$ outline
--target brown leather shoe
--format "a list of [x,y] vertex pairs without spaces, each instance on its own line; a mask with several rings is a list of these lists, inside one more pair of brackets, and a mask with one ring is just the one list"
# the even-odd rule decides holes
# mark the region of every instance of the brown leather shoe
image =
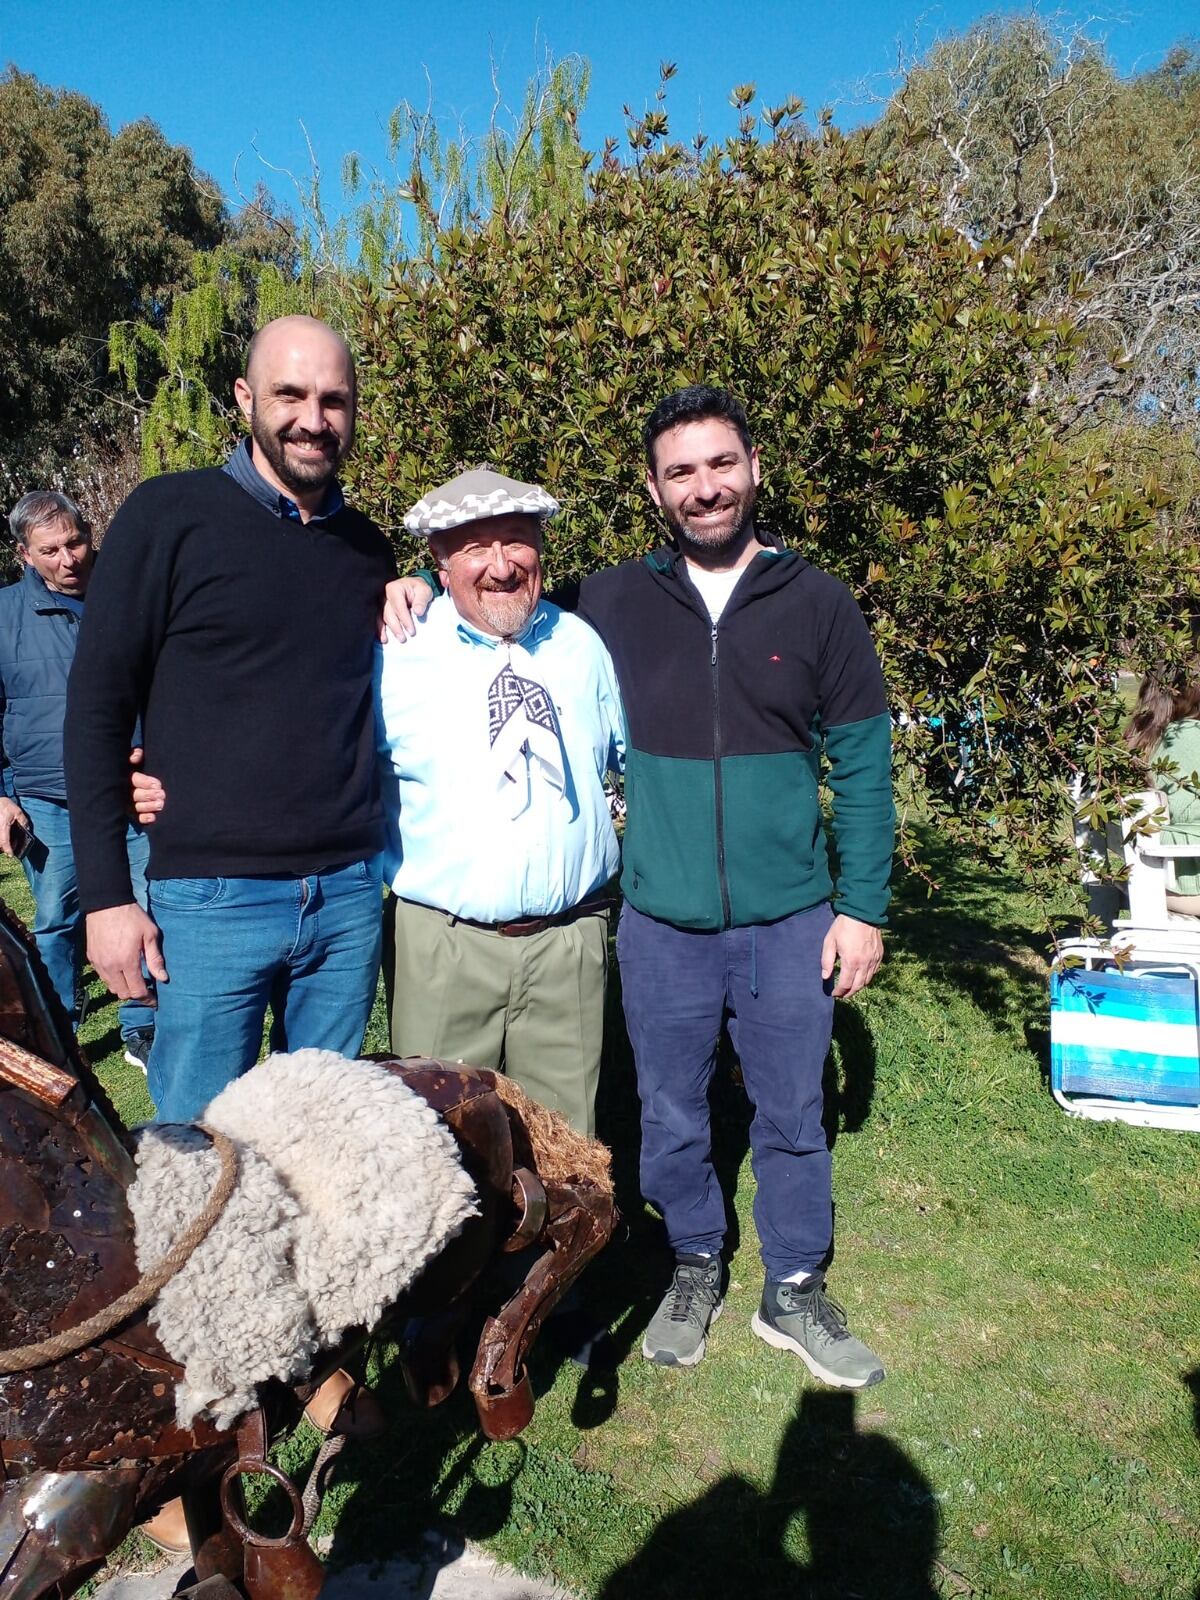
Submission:
[[160,1510],[139,1526],[138,1531],[160,1550],[167,1554],[176,1555],[191,1552],[182,1499],[176,1498],[165,1503]]
[[373,1391],[359,1384],[343,1369],[337,1369],[318,1388],[303,1410],[307,1420],[325,1437],[336,1434],[355,1439],[368,1439],[377,1437],[385,1431],[385,1420]]

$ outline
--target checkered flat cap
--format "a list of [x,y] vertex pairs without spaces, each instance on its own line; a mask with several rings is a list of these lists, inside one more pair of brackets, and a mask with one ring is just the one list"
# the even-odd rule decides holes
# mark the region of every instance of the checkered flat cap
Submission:
[[404,516],[404,527],[410,533],[423,536],[456,528],[474,521],[513,513],[532,515],[546,521],[560,510],[558,502],[542,488],[514,480],[490,470],[477,469],[466,472],[422,497]]

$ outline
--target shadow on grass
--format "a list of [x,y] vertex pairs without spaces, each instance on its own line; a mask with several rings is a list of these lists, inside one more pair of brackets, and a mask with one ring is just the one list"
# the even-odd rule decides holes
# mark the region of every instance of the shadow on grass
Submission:
[[940,888],[930,897],[917,879],[903,877],[898,881],[890,915],[892,938],[908,954],[919,960],[932,982],[963,994],[999,1023],[1012,1019],[1013,990],[1043,995],[1048,958],[1049,930],[1038,929],[1033,907],[1028,924],[1012,920],[1013,896],[1020,893],[1020,884],[980,863],[972,863],[945,841],[931,835],[923,841],[926,864]]
[[854,1394],[807,1391],[783,1438],[772,1482],[764,1493],[740,1474],[725,1476],[689,1505],[662,1520],[636,1556],[607,1579],[599,1600],[725,1600],[732,1592],[810,1600],[936,1600],[935,1569],[940,1517],[929,1483],[902,1451],[881,1433],[857,1431]]
[[876,1052],[871,1031],[862,1013],[850,1003],[837,1001],[834,1008],[833,1047],[825,1064],[822,1088],[824,1097],[823,1123],[830,1150],[834,1148],[839,1133],[857,1133],[865,1125],[874,1095],[876,1072]]
[[525,1448],[514,1440],[508,1469],[494,1473],[495,1482],[486,1481],[477,1469],[488,1443],[479,1428],[474,1406],[464,1384],[446,1403],[432,1411],[415,1411],[407,1395],[399,1362],[395,1362],[372,1381],[391,1425],[380,1440],[358,1444],[344,1456],[334,1488],[340,1509],[328,1561],[331,1567],[410,1554],[421,1547],[429,1530],[452,1518],[455,1534],[477,1542],[493,1538],[503,1529],[513,1509],[513,1483],[525,1462]]
[[[1182,1381],[1192,1397],[1193,1415],[1193,1430],[1200,1441],[1200,1366],[1183,1374]],[[1200,1581],[1195,1590],[1194,1600],[1200,1600]]]
[[1043,1024],[1027,1022],[1023,1029],[1026,1048],[1037,1060],[1040,1075],[1044,1085],[1049,1086],[1051,1075],[1051,1039],[1049,1027]]
[[90,1061],[95,1062],[102,1061],[119,1050],[122,1042],[119,1026],[114,1024],[102,1034],[88,1043],[85,1047]]

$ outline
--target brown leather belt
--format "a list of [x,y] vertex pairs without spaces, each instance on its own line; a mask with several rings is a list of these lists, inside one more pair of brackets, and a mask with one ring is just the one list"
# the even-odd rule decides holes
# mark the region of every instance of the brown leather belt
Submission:
[[613,897],[605,895],[593,895],[565,911],[544,917],[515,919],[502,922],[483,922],[445,912],[451,921],[482,930],[493,932],[505,937],[525,937],[534,935],[555,927],[568,925],[583,917],[607,912],[616,903]]

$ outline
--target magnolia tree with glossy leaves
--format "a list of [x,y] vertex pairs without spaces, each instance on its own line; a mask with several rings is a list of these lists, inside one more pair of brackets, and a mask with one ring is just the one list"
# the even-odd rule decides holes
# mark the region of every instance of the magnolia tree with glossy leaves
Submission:
[[662,393],[696,381],[728,386],[745,401],[765,468],[758,519],[849,584],[864,609],[883,659],[897,724],[895,770],[903,859],[919,868],[918,827],[931,821],[987,858],[1014,861],[1046,892],[1077,878],[1070,817],[1081,793],[1099,817],[1132,778],[1119,736],[1124,710],[1114,680],[1133,643],[1171,629],[1175,587],[1154,530],[1160,492],[1058,442],[1054,415],[1034,398],[1071,363],[1074,329],[1040,319],[1036,261],[972,246],[900,167],[876,166],[829,128],[807,136],[794,104],[765,113],[763,137],[746,111],[738,138],[710,152],[670,144],[664,111],[631,126],[632,160],[606,150],[585,205],[511,230],[494,223],[443,232],[382,285],[362,292],[350,324],[360,364],[361,418],[352,475],[355,498],[399,536],[402,511],[427,488],[480,461],[547,486],[565,507],[548,534],[549,576],[564,580],[652,548],[662,529],[644,488],[639,426]]

